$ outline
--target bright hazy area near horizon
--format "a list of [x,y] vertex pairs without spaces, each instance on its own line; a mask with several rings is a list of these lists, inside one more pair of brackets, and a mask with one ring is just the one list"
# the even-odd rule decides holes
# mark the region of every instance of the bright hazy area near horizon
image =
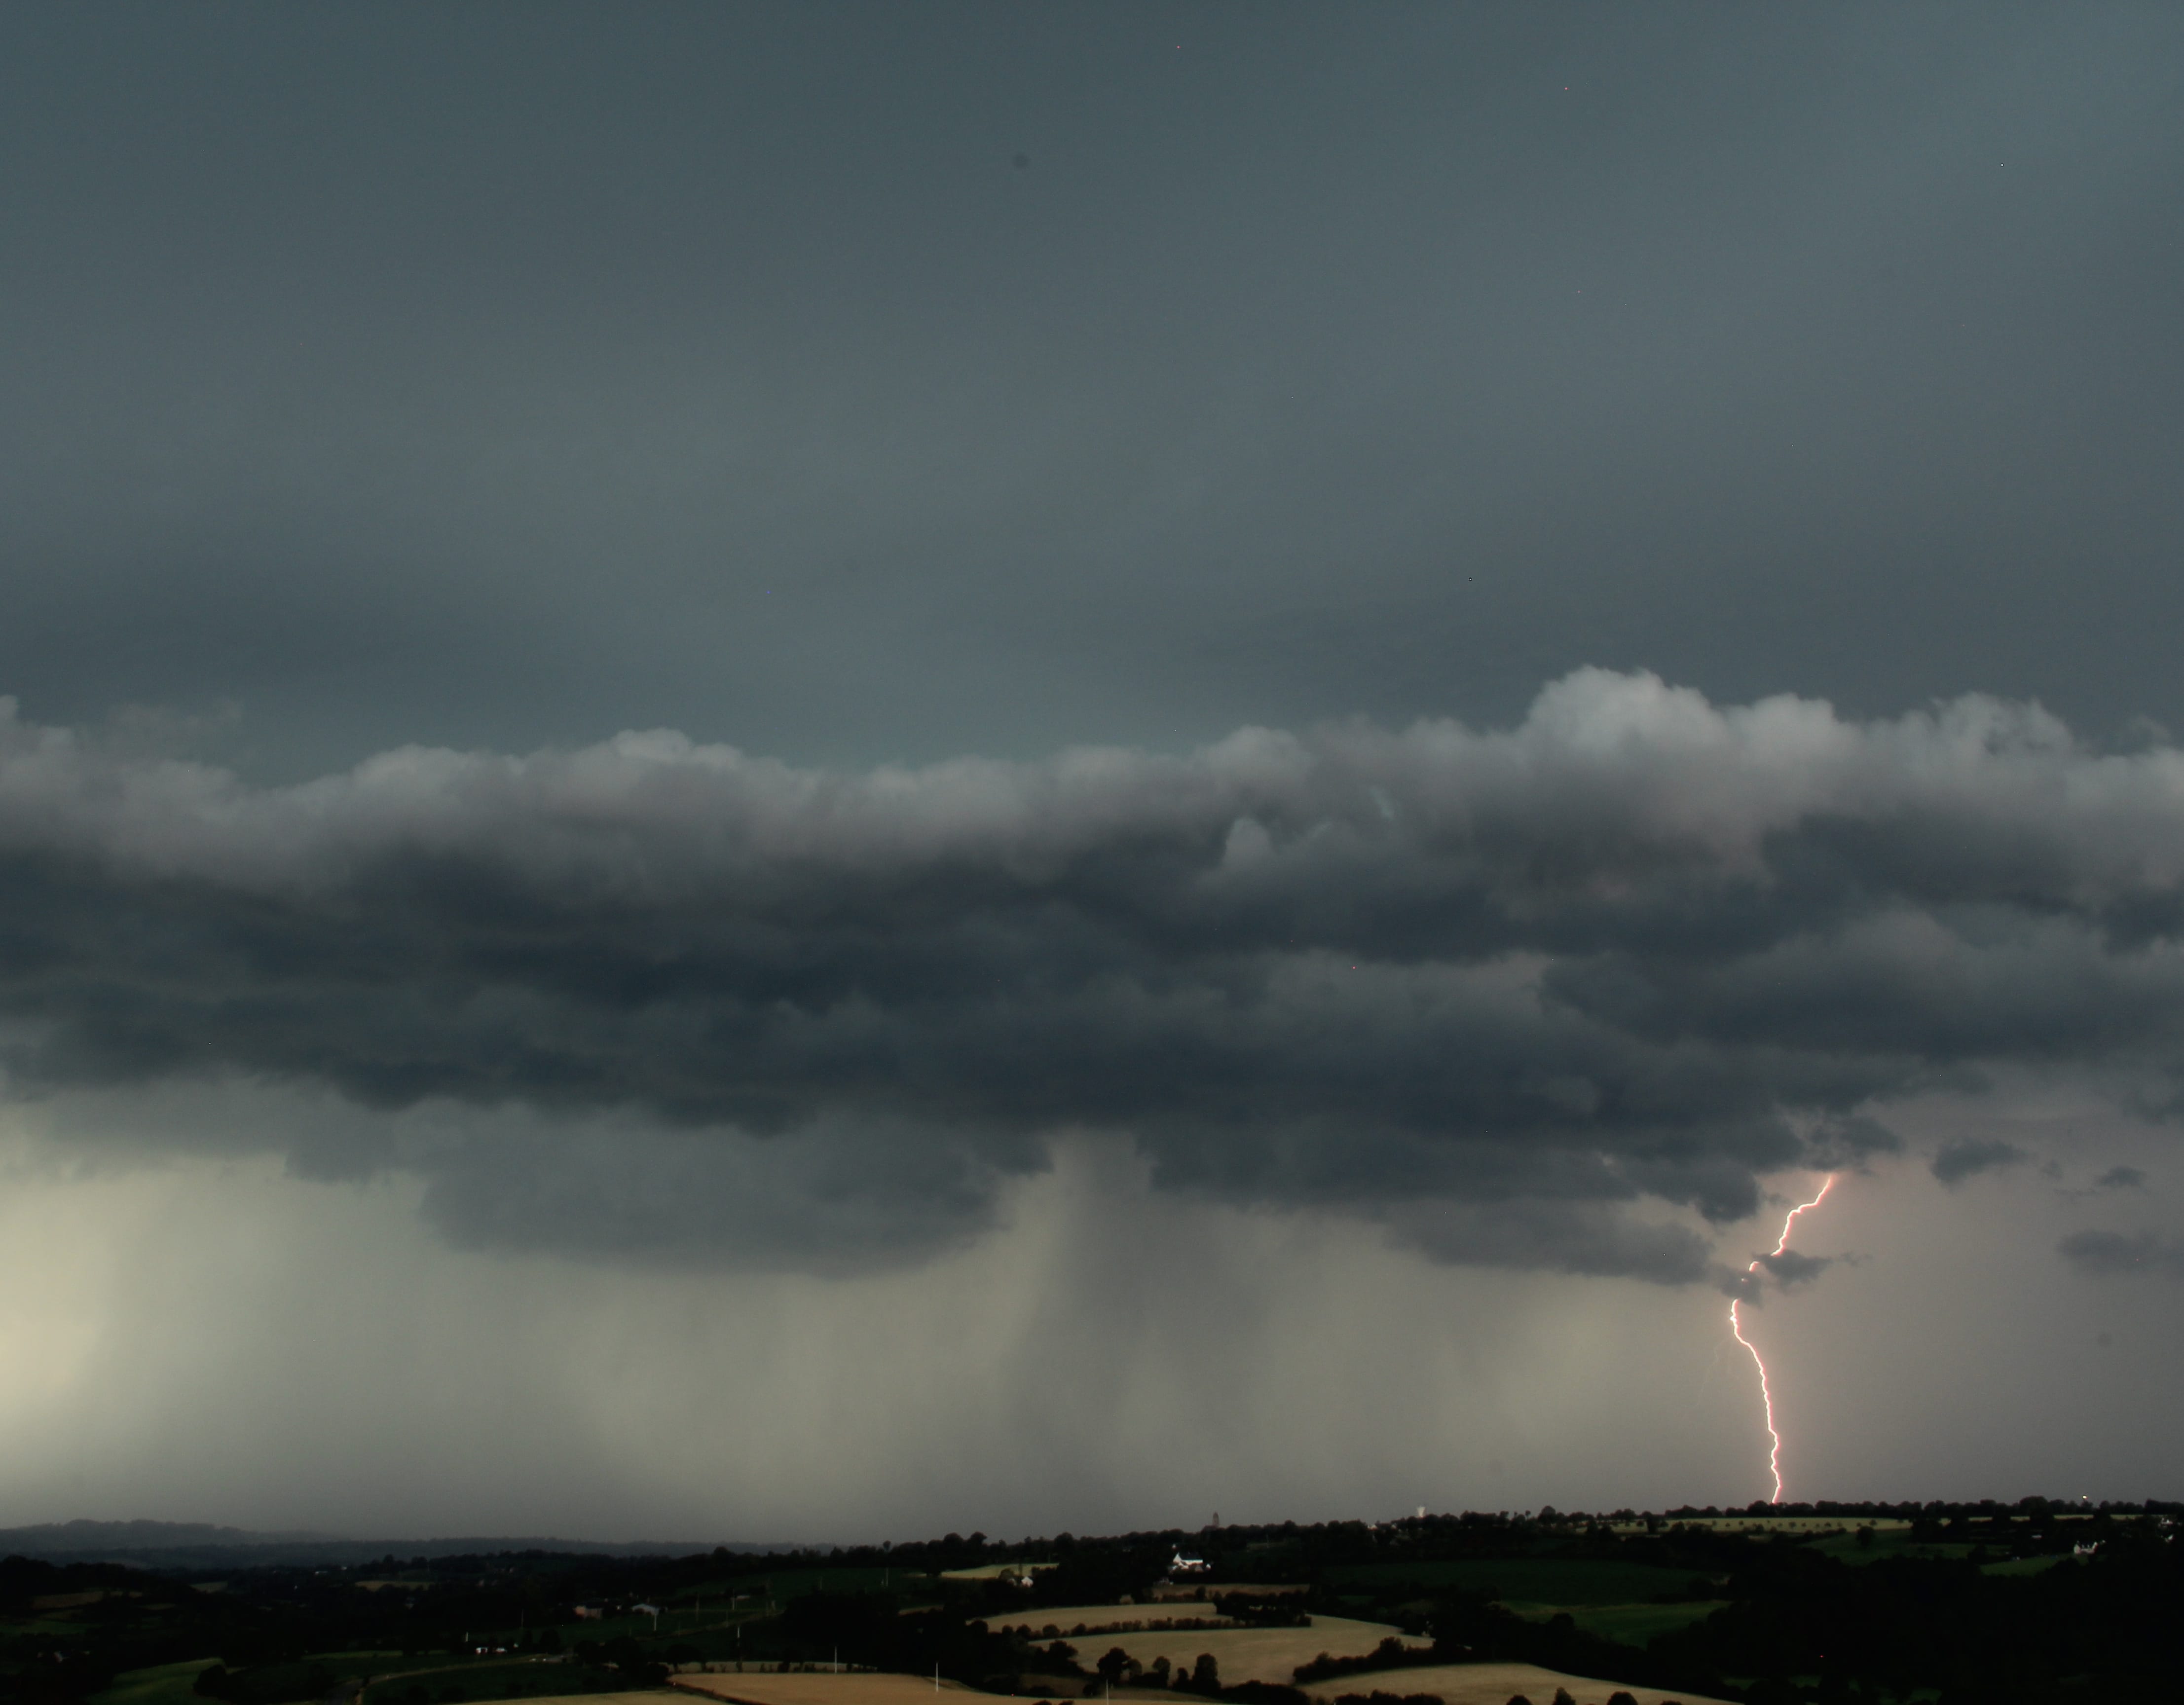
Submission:
[[0,19],[0,1524],[131,1518],[338,1534],[825,1543],[1497,1510],[1741,1506],[1772,1495],[1763,1357],[1789,1500],[2184,1496],[2184,12],[2170,5],[1760,7],[551,3],[13,6]]

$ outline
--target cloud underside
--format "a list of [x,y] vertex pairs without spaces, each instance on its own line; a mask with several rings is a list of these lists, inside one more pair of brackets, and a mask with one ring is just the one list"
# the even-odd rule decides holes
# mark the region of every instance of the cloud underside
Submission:
[[[0,733],[0,1014],[17,1094],[226,1075],[330,1089],[366,1108],[525,1107],[552,1117],[398,1157],[427,1173],[429,1210],[459,1239],[635,1253],[682,1247],[685,1217],[751,1228],[706,1245],[811,1266],[925,1251],[985,1224],[1006,1179],[1042,1167],[1058,1132],[1116,1133],[1137,1144],[1156,1184],[1228,1201],[1354,1212],[1435,1256],[1691,1280],[1708,1269],[1694,1223],[1750,1214],[1770,1173],[1847,1163],[1895,1143],[1873,1110],[1994,1061],[2163,1069],[2184,1010],[2184,753],[2092,754],[2039,710],[1971,698],[1897,721],[1859,724],[1790,697],[1726,710],[1646,676],[1583,671],[1549,687],[1516,729],[1329,727],[1305,736],[1252,729],[1186,756],[1078,749],[1034,765],[971,761],[850,775],[798,769],[660,733],[522,758],[405,749],[313,783],[274,789],[10,720]],[[367,1134],[291,1138],[304,1168],[338,1174],[390,1163]]]

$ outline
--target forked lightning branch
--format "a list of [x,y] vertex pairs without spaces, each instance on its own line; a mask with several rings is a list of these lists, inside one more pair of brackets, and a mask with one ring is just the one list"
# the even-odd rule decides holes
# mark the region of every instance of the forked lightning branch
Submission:
[[[1732,1299],[1728,1314],[1733,1334],[1751,1356],[1758,1371],[1766,1429],[1770,1442],[1769,1465],[1773,1484],[1769,1503],[1780,1502],[1785,1485],[1780,1466],[1782,1442],[1776,1424],[1768,1371],[1758,1350],[1743,1333],[1740,1316],[1741,1299]],[[1758,1274],[1765,1261],[1785,1254],[1797,1217],[1817,1206],[1825,1199],[1836,1179],[1832,1173],[1826,1178],[1814,1197],[1791,1208],[1786,1215],[1778,1243],[1768,1256],[1754,1258],[1747,1266],[1747,1274]]]

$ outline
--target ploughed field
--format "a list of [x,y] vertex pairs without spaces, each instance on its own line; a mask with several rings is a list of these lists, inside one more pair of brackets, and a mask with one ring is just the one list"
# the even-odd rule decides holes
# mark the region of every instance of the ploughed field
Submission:
[[[1726,1705],[1724,1702],[1691,1693],[1671,1694],[1654,1689],[1588,1678],[1522,1663],[1492,1662],[1377,1672],[1317,1685],[1306,1690],[1315,1701],[1332,1702],[1345,1694],[1368,1694],[1376,1689],[1401,1694],[1427,1693],[1439,1697],[1448,1705],[1503,1705],[1521,1694],[1537,1705],[1547,1705],[1558,1688],[1567,1690],[1577,1705],[1602,1705],[1614,1691],[1628,1692],[1640,1705]],[[596,1691],[526,1702],[532,1705],[673,1705],[677,1692],[702,1694],[731,1705],[914,1705],[934,1693],[933,1678],[896,1674],[754,1673],[678,1674],[670,1690],[608,1693]],[[968,1691],[944,1679],[939,1691],[954,1694]],[[1141,1690],[1131,1690],[1130,1697],[1145,1697]]]
[[[1213,1607],[1185,1602],[1142,1605],[1089,1606],[1006,1614],[987,1619],[989,1629],[1024,1629],[1034,1640],[1045,1639],[1045,1628],[1052,1624],[1078,1651],[1078,1661],[1089,1668],[1110,1647],[1119,1647],[1146,1669],[1164,1656],[1171,1669],[1190,1673],[1201,1653],[1213,1656],[1223,1685],[1250,1680],[1292,1685],[1295,1669],[1324,1653],[1342,1658],[1368,1654],[1384,1639],[1394,1637],[1415,1648],[1431,1644],[1423,1637],[1406,1637],[1394,1625],[1332,1616],[1314,1616],[1306,1627],[1162,1629],[1156,1624],[1192,1615],[1212,1616]],[[1096,1632],[1126,1621],[1142,1621],[1150,1625],[1137,1630]],[[1077,1636],[1069,1631],[1080,1623],[1092,1631]],[[1424,1691],[1405,1685],[1400,1692]]]

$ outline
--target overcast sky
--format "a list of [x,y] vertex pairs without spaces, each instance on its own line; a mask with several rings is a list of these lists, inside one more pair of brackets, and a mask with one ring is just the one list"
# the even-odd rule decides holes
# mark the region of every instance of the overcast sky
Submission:
[[[0,1524],[92,1515],[353,1531],[837,1540],[1491,1507],[1744,1502],[1770,1490],[1753,1368],[1727,1332],[1733,1295],[1775,1379],[1791,1496],[2184,1496],[2169,1428],[2184,1390],[2184,15],[2173,6],[548,5],[16,5],[0,31]],[[1786,1260],[1750,1265],[1828,1175]]]

